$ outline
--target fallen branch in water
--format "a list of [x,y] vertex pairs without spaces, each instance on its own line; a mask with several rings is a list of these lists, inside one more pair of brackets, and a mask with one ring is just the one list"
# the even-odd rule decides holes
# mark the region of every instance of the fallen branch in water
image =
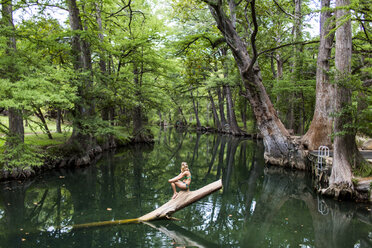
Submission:
[[180,191],[176,199],[172,199],[160,207],[149,213],[142,216],[138,218],[121,220],[107,221],[97,222],[82,224],[73,225],[73,228],[82,228],[102,226],[124,224],[136,223],[162,219],[172,219],[171,215],[176,212],[206,196],[222,188],[222,181],[221,179],[194,191]]

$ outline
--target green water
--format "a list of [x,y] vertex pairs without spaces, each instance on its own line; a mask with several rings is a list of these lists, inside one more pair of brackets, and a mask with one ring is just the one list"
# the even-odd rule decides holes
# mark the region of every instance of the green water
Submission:
[[[0,247],[178,247],[372,247],[372,228],[371,205],[366,205],[322,199],[313,193],[311,186],[311,177],[303,172],[283,170],[277,167],[265,167],[263,159],[263,147],[259,142],[226,136],[208,135],[199,135],[168,130],[157,132],[155,146],[137,146],[104,153],[94,166],[79,169],[54,171],[29,181],[0,184]],[[174,214],[181,221],[157,221],[146,224],[133,224],[77,229],[70,228],[75,224],[139,217],[168,201],[172,194],[168,179],[178,174],[181,161],[187,161],[192,173],[191,190],[199,188],[222,177],[224,188]]]

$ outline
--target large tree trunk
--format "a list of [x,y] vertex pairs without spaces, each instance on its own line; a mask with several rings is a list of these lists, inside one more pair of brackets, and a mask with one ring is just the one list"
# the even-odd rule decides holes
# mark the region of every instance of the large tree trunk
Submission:
[[220,87],[217,87],[218,103],[219,110],[220,114],[222,130],[224,129],[227,122],[226,123],[226,119],[224,109],[224,98]]
[[[237,123],[236,118],[233,99],[230,86],[228,85],[223,85],[223,91],[225,95],[226,99],[227,121],[229,125],[228,130],[225,130],[235,135],[240,134],[241,132],[240,128],[239,128]],[[229,76],[229,67],[227,61],[227,49],[228,48],[224,47],[220,49],[221,51],[222,57],[223,55],[226,59],[223,63],[224,71],[224,77],[226,80]],[[232,24],[235,28],[235,22],[236,18],[235,13],[235,2],[232,0],[229,1],[229,6],[231,14]]]
[[62,133],[61,123],[62,121],[62,116],[61,109],[57,109],[57,113],[56,124],[56,132],[58,133]]
[[190,92],[191,95],[193,106],[194,111],[196,120],[197,124],[196,122],[197,129],[201,128],[201,125],[198,113],[198,108],[195,102],[194,95],[193,97],[192,88]]
[[[136,104],[136,105],[133,110],[133,116],[132,114],[133,122],[133,141],[136,142],[142,142],[146,141],[145,137],[143,136],[144,132],[142,110],[140,104]],[[135,94],[138,101],[141,96],[140,89],[139,71],[136,63],[133,63],[133,65],[134,87],[136,88],[136,92]]]
[[336,80],[336,94],[334,98],[335,104],[335,110],[338,114],[335,118],[334,130],[336,134],[334,142],[334,155],[331,175],[329,181],[329,188],[323,190],[323,193],[339,198],[351,198],[354,190],[352,179],[352,167],[358,166],[363,160],[357,148],[355,140],[355,130],[349,126],[352,124],[352,114],[350,110],[351,102],[351,89],[347,86],[351,69],[352,41],[351,21],[350,18],[345,21],[345,16],[350,14],[350,11],[345,8],[350,5],[350,0],[336,0],[336,25],[339,26],[336,32],[336,44],[335,63],[337,71]]
[[240,128],[238,126],[235,113],[234,106],[234,102],[233,102],[231,90],[229,85],[225,85],[227,86],[224,86],[226,94],[226,98],[228,118],[229,128],[230,133],[234,134],[235,135],[240,134],[241,132]]
[[331,11],[325,8],[330,8],[330,0],[321,0],[321,6],[322,10],[320,18],[320,41],[317,61],[316,82],[316,104],[313,118],[309,129],[302,139],[303,146],[310,150],[316,150],[320,145],[332,147],[331,135],[332,131],[332,119],[331,114],[333,111],[333,107],[334,85],[329,82],[329,70],[330,66],[329,61],[331,55],[331,51],[334,38],[334,33],[330,31],[333,27],[330,23],[330,19],[332,15]]
[[[90,118],[94,113],[94,106],[93,99],[89,99],[88,94],[92,87],[92,80],[88,74],[83,76],[78,76],[79,85],[78,86],[78,93],[80,97],[79,102],[75,104],[73,114],[74,116],[73,131],[71,136],[69,142],[78,145],[81,151],[86,152],[95,146],[95,141],[92,136],[86,132],[83,122]],[[71,46],[72,46],[73,65],[76,72],[79,73],[92,70],[91,57],[90,52],[89,43],[82,39],[78,33],[72,36]],[[79,9],[75,0],[69,0],[68,3],[70,26],[72,31],[83,31],[83,28]]]
[[[292,128],[296,134],[303,134],[303,128],[301,119],[302,115],[300,99],[301,97],[302,91],[293,92],[292,110],[292,114],[293,122]],[[293,67],[294,71],[294,77],[293,83],[295,87],[299,80],[300,81],[302,77],[303,59],[303,44],[296,44],[294,47],[294,63]],[[295,7],[294,24],[294,42],[298,42],[302,41],[302,35],[303,25],[302,18],[303,20],[302,13],[302,0],[294,0]]]
[[214,101],[213,97],[210,91],[211,90],[208,90],[208,94],[211,104],[213,115],[214,120],[216,128],[219,130],[222,130],[221,122],[220,122],[217,112]]
[[[240,72],[241,77],[246,89],[245,93],[251,105],[257,121],[258,128],[263,137],[265,148],[264,154],[266,162],[281,165],[286,165],[300,169],[305,169],[305,165],[302,152],[298,150],[298,146],[291,140],[288,132],[277,116],[276,111],[263,85],[259,67],[254,63],[256,59],[256,51],[254,55],[254,61],[252,61],[245,43],[238,34],[236,30],[220,4],[210,1],[205,1],[210,5],[211,12],[217,23],[218,27],[224,36],[232,52]],[[252,43],[252,48],[255,52],[255,42],[253,38]]]
[[[24,128],[23,123],[22,110],[14,108],[8,108],[9,130],[9,136],[7,139],[7,146],[13,147],[20,143],[24,143]],[[1,3],[2,7],[2,13],[1,11],[2,17],[1,24],[14,30],[13,15],[13,8],[12,1],[3,0]],[[15,56],[16,48],[16,40],[14,35],[10,35],[7,40],[7,45],[6,54],[11,60]],[[17,80],[18,73],[15,70],[14,64],[12,60],[9,65],[7,69],[8,73],[10,73],[10,77],[13,82]]]

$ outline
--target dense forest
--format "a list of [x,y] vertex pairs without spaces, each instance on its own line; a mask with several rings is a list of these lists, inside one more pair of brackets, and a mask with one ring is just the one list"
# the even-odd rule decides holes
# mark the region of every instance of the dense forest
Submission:
[[0,45],[0,147],[0,169],[11,171],[15,168],[35,168],[66,154],[77,154],[76,164],[89,164],[93,155],[104,149],[131,142],[152,142],[154,127],[171,125],[198,131],[219,132],[239,136],[255,136],[263,139],[266,162],[306,170],[306,150],[316,150],[321,144],[333,148],[334,157],[330,185],[323,193],[331,195],[347,195],[353,192],[353,176],[372,176],[371,166],[363,159],[358,150],[362,140],[372,136],[372,96],[371,92],[372,16],[370,0],[322,0],[318,5],[309,0],[266,0],[262,1],[214,0],[178,0],[166,1],[158,0],[120,1],[60,0],[22,1],[1,0]]

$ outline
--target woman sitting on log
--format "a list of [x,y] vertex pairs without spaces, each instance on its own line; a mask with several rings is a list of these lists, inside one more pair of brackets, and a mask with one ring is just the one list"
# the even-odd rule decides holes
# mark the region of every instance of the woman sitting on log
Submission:
[[172,197],[172,199],[175,199],[176,198],[178,194],[176,190],[176,186],[182,190],[189,190],[189,188],[191,181],[191,174],[189,170],[188,166],[186,162],[182,162],[181,165],[181,173],[177,176],[173,178],[168,180],[169,184],[170,182],[174,193]]

